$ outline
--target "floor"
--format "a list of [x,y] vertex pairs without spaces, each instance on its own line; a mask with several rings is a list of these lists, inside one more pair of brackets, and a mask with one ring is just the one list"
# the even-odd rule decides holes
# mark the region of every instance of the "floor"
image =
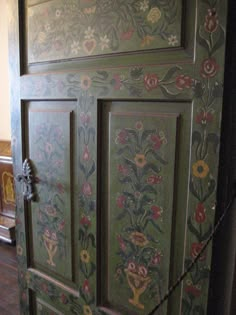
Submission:
[[16,247],[12,245],[0,241],[0,315],[16,315],[20,314],[19,311],[19,306],[18,302],[19,300],[18,295],[17,272],[16,251]]

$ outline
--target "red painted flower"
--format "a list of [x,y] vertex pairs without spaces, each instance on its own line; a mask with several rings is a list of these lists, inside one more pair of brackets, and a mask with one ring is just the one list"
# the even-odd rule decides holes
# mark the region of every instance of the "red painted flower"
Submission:
[[119,172],[120,173],[125,176],[129,174],[129,170],[126,166],[119,164],[117,168]]
[[91,290],[89,281],[86,279],[85,278],[83,285],[83,290],[86,294],[90,294]]
[[202,203],[198,203],[198,204],[195,211],[195,219],[197,223],[203,223],[205,221],[206,217],[205,210],[206,212],[206,210],[203,204]]
[[59,223],[59,227],[58,227],[61,232],[64,228],[65,226],[65,220],[63,220]]
[[86,182],[82,185],[82,191],[85,196],[91,196],[92,194],[92,187],[90,183]]
[[89,149],[87,145],[85,145],[83,155],[83,160],[85,161],[89,161],[90,159],[90,154]]
[[155,134],[152,134],[150,137],[150,139],[153,144],[153,149],[157,151],[158,150],[159,150],[162,144],[162,141],[159,135]]
[[193,285],[187,285],[185,288],[185,292],[186,292],[190,295],[194,297],[199,297],[201,294],[201,290],[197,287]]
[[162,253],[158,252],[152,257],[151,263],[154,265],[156,265],[160,264],[162,255],[160,254]]
[[158,184],[162,181],[162,177],[160,176],[154,175],[150,175],[147,179],[147,183],[152,185],[157,184]]
[[[192,243],[191,250],[191,256],[194,260],[195,259],[202,249],[204,245],[202,244],[204,243]],[[204,253],[200,256],[199,260],[203,261],[204,260],[206,259],[206,252],[202,252]]]
[[159,79],[156,74],[146,74],[144,77],[144,84],[147,91],[150,91],[157,88],[159,85]]
[[89,217],[85,216],[83,216],[80,221],[80,224],[86,227],[90,227],[91,225],[91,221]]
[[142,130],[143,128],[143,123],[141,121],[137,121],[139,122],[136,122],[135,127],[137,130]]
[[62,183],[58,183],[57,186],[57,188],[60,194],[63,194],[64,192],[64,187]]
[[179,90],[183,90],[185,88],[189,88],[191,87],[193,83],[193,79],[188,76],[186,76],[182,74],[177,77],[176,78],[176,86]]
[[124,208],[125,204],[126,198],[124,195],[120,195],[119,197],[118,195],[116,202],[117,202],[117,206],[120,208]]
[[87,126],[90,122],[91,118],[91,114],[90,112],[86,113],[82,112],[80,113],[80,117],[81,123],[85,126]]
[[68,299],[65,294],[62,293],[60,297],[61,301],[63,304],[67,304],[69,302]]
[[210,33],[212,33],[216,31],[218,27],[219,23],[218,16],[216,12],[216,9],[212,8],[214,9],[208,9],[208,13],[205,17],[205,22],[204,26],[206,31]]
[[120,249],[123,251],[127,250],[126,249],[126,245],[122,237],[120,236],[122,235],[118,235],[117,238],[117,239],[119,243]]
[[203,78],[211,78],[215,76],[219,70],[219,66],[214,58],[211,58],[203,60],[201,67],[200,73]]
[[153,220],[157,220],[161,215],[162,211],[162,209],[158,206],[153,205],[151,208],[152,214],[151,216]]
[[196,116],[196,123],[204,125],[213,121],[213,116],[211,112],[207,112],[203,110]]
[[125,32],[121,33],[120,38],[122,40],[130,40],[133,35],[134,31],[135,30],[131,29]]
[[126,144],[128,140],[128,132],[124,129],[123,129],[119,131],[116,138],[115,142],[118,144]]

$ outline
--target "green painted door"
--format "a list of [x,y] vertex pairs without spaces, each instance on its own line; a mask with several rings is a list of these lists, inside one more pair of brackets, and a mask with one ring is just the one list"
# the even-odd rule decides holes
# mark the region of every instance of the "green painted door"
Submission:
[[[20,304],[22,314],[117,314],[149,315],[156,308],[167,291],[198,254],[212,231],[214,220],[223,86],[226,1],[214,0],[47,0],[31,0],[25,1],[9,0],[9,40],[11,75],[12,139],[17,201],[17,249],[19,269]],[[164,315],[205,315],[207,310],[211,257],[210,245],[170,298],[154,313]]]

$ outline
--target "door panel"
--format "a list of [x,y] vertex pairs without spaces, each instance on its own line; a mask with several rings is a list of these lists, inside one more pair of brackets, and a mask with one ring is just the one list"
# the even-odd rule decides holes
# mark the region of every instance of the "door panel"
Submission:
[[[225,20],[227,3],[219,0],[177,1],[130,0],[42,1],[37,0],[23,1],[9,0],[9,42],[11,74],[12,134],[14,169],[15,174],[22,174],[22,164],[26,158],[30,160],[35,178],[34,185],[36,200],[28,201],[23,198],[24,187],[16,182],[17,210],[17,245],[21,310],[22,314],[54,313],[59,314],[149,314],[158,304],[168,289],[197,255],[210,235],[214,221],[224,66]],[[212,248],[208,247],[192,270],[167,301],[155,314],[182,314],[187,315],[206,314]]]

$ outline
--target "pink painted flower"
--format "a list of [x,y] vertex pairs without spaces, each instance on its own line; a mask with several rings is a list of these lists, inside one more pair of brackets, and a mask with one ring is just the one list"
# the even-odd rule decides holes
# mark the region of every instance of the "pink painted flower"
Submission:
[[67,297],[63,292],[60,296],[60,299],[63,304],[67,304],[69,302]]
[[112,78],[111,83],[114,89],[116,90],[120,90],[122,85],[121,78],[119,74],[114,74],[113,79]]
[[57,188],[60,194],[63,194],[64,192],[64,187],[62,183],[58,183],[57,186]]
[[195,219],[197,223],[201,223],[205,222],[206,216],[205,212],[206,210],[203,204],[202,203],[198,203],[196,208],[195,211]]
[[153,265],[157,265],[160,264],[162,255],[161,252],[159,252],[155,253],[155,254],[152,258],[151,262]]
[[47,142],[46,141],[45,147],[45,151],[50,155],[52,153],[53,149],[53,147],[51,143]]
[[122,235],[118,235],[117,238],[117,239],[119,243],[120,249],[123,251],[127,250],[126,249],[126,245],[122,237],[120,236]]
[[147,278],[148,272],[148,271],[146,267],[142,265],[138,266],[138,274],[145,278],[146,276]]
[[162,141],[159,135],[155,134],[152,134],[150,137],[150,139],[153,144],[153,149],[157,151],[158,150],[159,150],[162,144]]
[[128,266],[128,270],[132,272],[136,272],[136,266],[135,262],[131,261],[129,261]]
[[57,241],[57,235],[54,231],[51,235],[52,240]]
[[159,85],[159,79],[156,74],[146,74],[144,77],[144,85],[147,91],[150,91],[157,88]]
[[65,220],[62,220],[59,224],[58,228],[61,232],[64,228],[65,226]]
[[150,175],[147,179],[147,183],[152,185],[157,184],[159,184],[162,180],[162,176],[152,175]]
[[84,161],[89,161],[90,159],[90,154],[89,149],[87,145],[85,145],[83,155],[83,157],[82,157]]
[[159,219],[159,218],[161,215],[162,211],[161,207],[154,205],[151,207],[152,214],[151,216],[153,220],[155,220]]
[[126,144],[128,140],[129,136],[128,138],[128,132],[124,129],[123,129],[119,131],[116,137],[115,143],[118,144]]
[[80,118],[81,122],[84,126],[87,126],[90,122],[91,118],[91,114],[90,112],[86,113],[85,112],[81,112],[80,114]]
[[86,294],[90,294],[91,291],[90,284],[88,279],[85,279],[83,285],[83,290]]
[[117,167],[118,170],[120,174],[125,175],[123,176],[127,176],[129,174],[129,170],[128,167],[127,167],[124,165],[119,164]]
[[120,208],[124,208],[126,199],[127,198],[123,195],[119,195],[116,200],[117,206]]
[[128,31],[121,33],[120,38],[122,40],[130,40],[132,38],[134,31],[134,29],[129,29]]
[[82,191],[85,196],[91,196],[92,194],[92,187],[90,183],[86,182],[82,185]]
[[44,232],[44,235],[50,238],[51,236],[51,234],[50,230],[46,228]]
[[135,127],[137,130],[142,130],[143,128],[143,123],[141,121],[137,121],[139,122],[136,122]]
[[176,86],[179,90],[183,90],[184,88],[188,88],[187,89],[191,87],[193,83],[193,79],[188,76],[186,76],[182,74],[176,77]]
[[214,58],[210,58],[203,60],[201,67],[200,73],[203,78],[211,78],[215,76],[219,70],[219,66]]
[[205,23],[204,25],[205,29],[208,33],[212,33],[216,31],[218,29],[219,21],[217,13],[215,8],[211,9],[208,9],[208,13],[205,17]]

